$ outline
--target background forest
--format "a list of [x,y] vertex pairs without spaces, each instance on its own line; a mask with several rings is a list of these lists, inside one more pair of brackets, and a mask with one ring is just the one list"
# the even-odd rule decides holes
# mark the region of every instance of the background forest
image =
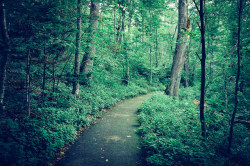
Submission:
[[116,102],[126,98],[155,91],[161,91],[165,90],[165,94],[155,94],[138,109],[138,114],[141,125],[139,132],[143,140],[143,145],[149,165],[247,165],[250,161],[249,136],[250,116],[248,111],[250,94],[249,35],[249,0],[243,0],[141,0],[31,0],[0,0],[0,23],[1,29],[0,50],[0,160],[2,165],[48,165],[65,145],[72,143],[77,138],[77,131],[91,125],[94,120],[102,115],[101,109],[112,107]]

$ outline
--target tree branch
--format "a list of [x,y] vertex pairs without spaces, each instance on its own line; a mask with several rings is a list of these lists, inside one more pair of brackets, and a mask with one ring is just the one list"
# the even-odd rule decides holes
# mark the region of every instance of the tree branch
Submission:
[[199,59],[201,62],[201,59],[197,52],[196,51],[196,55]]
[[201,27],[199,23],[197,21],[197,24],[200,30],[201,30]]
[[233,123],[239,123],[247,125],[250,125],[250,121],[242,120],[237,120]]
[[194,3],[196,8],[199,13],[200,16],[200,11],[196,2],[194,1],[196,0],[193,0]]

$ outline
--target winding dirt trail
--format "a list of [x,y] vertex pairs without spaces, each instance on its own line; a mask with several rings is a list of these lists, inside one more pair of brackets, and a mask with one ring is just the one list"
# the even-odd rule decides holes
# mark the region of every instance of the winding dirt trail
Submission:
[[96,125],[93,126],[89,129],[82,133],[78,139],[65,154],[65,156],[63,159],[56,163],[56,166],[143,166],[144,162],[141,149],[140,148],[140,139],[136,132],[139,125],[136,114],[137,108],[151,95],[144,95],[126,100],[119,103],[111,110],[103,115],[103,119],[98,121]]

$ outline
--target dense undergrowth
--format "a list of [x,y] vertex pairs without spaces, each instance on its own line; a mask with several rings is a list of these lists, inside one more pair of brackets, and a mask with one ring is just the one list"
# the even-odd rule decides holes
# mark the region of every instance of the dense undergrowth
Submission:
[[[7,118],[2,118],[0,124],[0,135],[4,137],[0,137],[0,157],[1,165],[47,165],[51,159],[53,159],[56,153],[67,144],[71,143],[76,139],[78,130],[83,127],[90,126],[93,120],[100,116],[100,110],[114,105],[117,101],[141,94],[145,94],[150,91],[163,90],[164,87],[161,85],[149,86],[146,80],[141,80],[136,84],[132,82],[127,86],[121,84],[115,83],[111,85],[93,81],[89,86],[81,86],[80,91],[80,96],[78,99],[73,95],[71,93],[72,88],[62,83],[57,91],[58,92],[49,97],[57,100],[46,101],[43,106],[38,107],[34,110],[32,110],[30,118],[20,118],[20,114],[16,116],[12,111],[12,115],[8,115]],[[18,109],[19,112],[23,110]]]
[[240,124],[236,124],[235,127],[234,143],[232,155],[229,159],[226,153],[228,143],[227,140],[229,128],[229,122],[230,116],[222,113],[219,107],[213,107],[206,103],[206,113],[205,111],[208,134],[208,137],[204,140],[201,135],[199,116],[199,104],[197,99],[198,97],[199,91],[194,88],[187,88],[181,90],[179,98],[173,98],[163,94],[158,94],[154,95],[142,104],[138,110],[139,112],[139,120],[141,124],[139,132],[141,134],[143,141],[143,145],[149,165],[176,165],[185,166],[206,165],[210,166],[219,165],[217,166],[226,165],[247,165],[249,162],[249,141],[248,132],[245,125]]

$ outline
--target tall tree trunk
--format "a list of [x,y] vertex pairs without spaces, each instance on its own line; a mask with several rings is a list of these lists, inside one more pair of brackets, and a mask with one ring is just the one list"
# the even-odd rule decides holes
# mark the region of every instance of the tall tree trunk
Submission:
[[237,48],[238,64],[238,70],[236,79],[235,90],[235,104],[231,120],[230,126],[230,130],[228,140],[229,140],[228,151],[229,155],[231,153],[231,149],[233,138],[233,132],[235,120],[236,112],[237,112],[238,100],[238,90],[240,74],[240,62],[241,58],[240,53],[241,45],[240,47],[241,35],[240,37],[241,29],[241,19],[243,8],[243,0],[239,0],[238,13],[238,39]]
[[172,96],[178,96],[179,87],[180,83],[181,72],[184,65],[185,59],[185,52],[186,50],[188,37],[185,34],[184,36],[183,30],[188,30],[187,28],[189,27],[188,23],[187,14],[187,0],[179,0],[178,10],[179,12],[178,20],[179,18],[178,25],[178,33],[176,47],[175,54],[173,59],[173,63],[171,71],[171,76],[169,84],[165,91],[166,94]]
[[80,48],[81,32],[81,13],[82,3],[81,1],[83,0],[78,0],[77,3],[77,27],[76,40],[76,44],[75,59],[74,76],[73,87],[72,94],[76,95],[76,97],[79,97],[79,82],[80,66]]
[[1,53],[0,64],[0,111],[2,112],[4,109],[4,102],[5,90],[6,72],[6,67],[8,59],[10,52],[10,40],[6,24],[6,15],[4,7],[4,0],[0,0],[0,25],[3,42],[3,47],[0,52]]
[[90,7],[90,20],[89,31],[89,35],[90,39],[89,39],[87,48],[86,49],[84,57],[81,63],[80,72],[82,72],[88,76],[88,78],[91,78],[93,71],[94,58],[95,56],[96,51],[95,40],[94,38],[96,33],[98,29],[98,21],[100,9],[100,3],[96,2],[93,0],[91,0]]
[[204,11],[203,6],[205,2],[202,2],[205,0],[200,0],[200,17],[201,25],[200,29],[201,35],[202,51],[201,66],[201,86],[200,103],[200,119],[201,123],[202,135],[204,137],[206,137],[206,129],[204,113],[204,107],[205,89],[205,81],[206,81],[205,77],[205,73],[206,55],[205,38],[205,33],[204,16]]

